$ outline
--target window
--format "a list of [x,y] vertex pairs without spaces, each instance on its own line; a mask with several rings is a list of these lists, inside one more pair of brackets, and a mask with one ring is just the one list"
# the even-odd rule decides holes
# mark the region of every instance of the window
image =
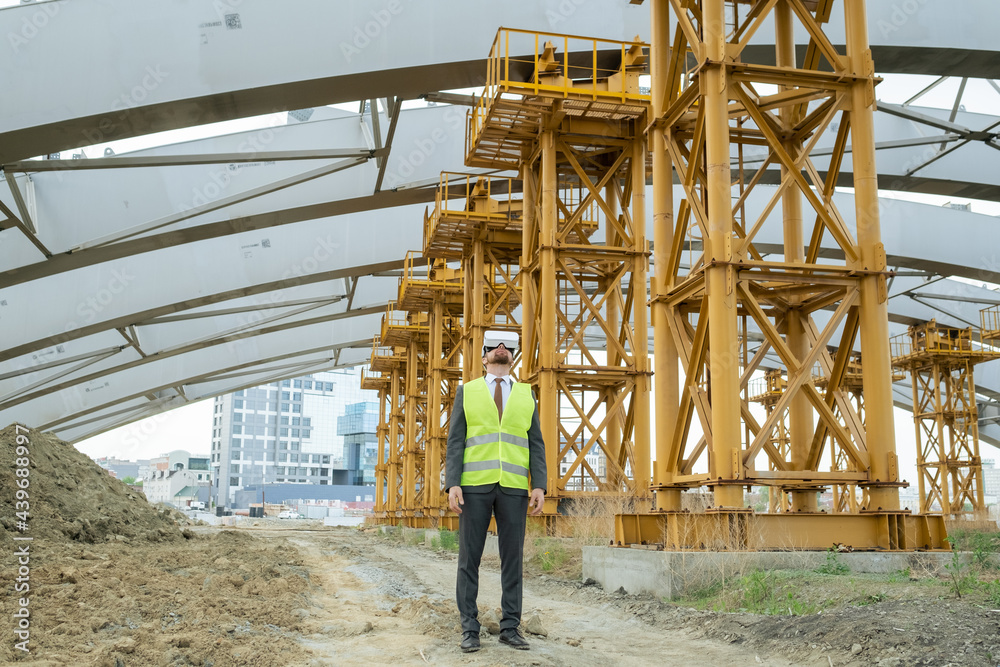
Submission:
[[284,380],[281,382],[281,386],[284,387],[290,387],[290,380]]
[[284,475],[285,473],[285,467],[281,466],[277,467],[276,466],[276,471],[275,471],[277,475]]
[[243,414],[241,413],[234,413],[233,420],[236,422],[242,422],[243,420]]
[[278,458],[279,462],[287,462],[288,460],[288,454],[286,453],[281,453]]
[[297,451],[300,449],[300,445],[297,443],[292,443],[291,448],[293,451]]
[[311,417],[304,417],[302,420],[302,424],[306,426],[310,426],[311,424]]
[[234,402],[234,407],[237,408],[243,408],[244,404],[244,403],[243,399],[236,399]]
[[281,425],[288,425],[289,423],[289,417],[285,416],[281,416],[280,421]]
[[310,380],[306,380],[304,383],[304,388],[310,391],[313,387],[313,382]]
[[301,389],[302,387],[302,381],[300,380],[294,380],[293,384],[294,388]]
[[293,438],[298,438],[300,433],[300,429],[291,429],[291,434]]
[[287,436],[288,434],[289,429],[287,427],[283,427],[279,429],[279,435],[282,436]]
[[330,462],[330,456],[328,455],[324,455],[323,457],[322,455],[321,463],[325,465],[329,464]]
[[234,393],[234,396],[243,396],[245,395],[244,390],[239,390]]
[[236,435],[242,434],[242,426],[238,424],[234,424],[232,428],[232,432],[235,436]]
[[293,405],[293,409],[292,411],[297,413],[301,413],[302,406],[298,403],[294,404]]
[[329,382],[328,382],[326,383],[325,384],[325,391],[330,392],[334,391],[333,390],[333,384]]
[[291,400],[290,399],[290,392],[286,391],[282,391],[281,394],[281,399],[285,401]]
[[301,401],[302,395],[300,392],[296,392],[298,393],[293,393],[292,401]]
[[238,474],[239,472],[239,465],[237,464],[231,464],[231,467],[230,472],[234,474]]
[[299,461],[299,455],[297,454],[291,454],[290,459],[290,461],[294,463],[298,463]]
[[302,431],[302,437],[305,438],[310,438],[311,431],[309,429],[305,429],[303,430]]
[[287,412],[291,409],[289,403],[283,403],[285,402],[281,403],[281,411],[283,412]]
[[230,477],[230,486],[240,486],[238,477]]
[[292,417],[292,426],[296,426],[300,425],[301,418],[299,417]]

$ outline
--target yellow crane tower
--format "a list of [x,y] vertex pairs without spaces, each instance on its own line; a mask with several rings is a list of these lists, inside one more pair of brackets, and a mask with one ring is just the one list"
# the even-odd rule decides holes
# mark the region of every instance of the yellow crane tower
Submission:
[[[653,159],[655,271],[652,301],[656,366],[657,423],[654,513],[619,516],[615,536],[619,544],[654,543],[669,549],[712,549],[827,548],[834,539],[860,549],[944,549],[945,526],[940,516],[916,515],[900,508],[898,467],[893,420],[885,255],[880,236],[874,144],[874,78],[864,0],[752,0],[650,0],[652,35],[652,116],[648,129]],[[786,384],[763,424],[752,416],[743,389],[768,353],[777,355],[787,375]],[[758,515],[744,505],[743,489],[759,484],[790,489],[789,512]],[[851,482],[866,491],[858,513],[825,513],[817,506],[820,489]],[[857,340],[865,360],[861,370],[866,417],[863,423],[842,387]],[[774,27],[774,64],[745,61],[745,47],[767,21]],[[780,220],[784,243],[783,258],[767,260],[753,243],[763,225]],[[769,173],[780,170],[779,182],[755,220],[742,217],[745,202]],[[832,198],[841,177],[852,177],[856,204],[853,229]],[[684,513],[680,502],[683,490],[710,487],[714,505],[705,513]],[[846,51],[838,52],[822,29],[836,7],[845,13]],[[733,160],[745,146],[765,155],[749,181],[734,173]],[[819,137],[835,126],[836,139],[823,176],[812,159]],[[829,434],[849,459],[841,469],[823,470],[820,463]],[[737,334],[744,315],[764,337],[752,356],[740,348],[750,340]],[[774,428],[788,418],[788,454],[772,446]],[[836,258],[820,260],[820,247],[827,236],[836,244]],[[794,38],[796,26],[810,39],[800,62]],[[675,173],[685,194],[674,207],[672,177]],[[827,377],[822,391],[813,380],[817,364]],[[700,437],[690,431],[694,416],[705,426]],[[850,172],[841,173],[848,144],[851,151]],[[821,309],[830,317],[813,317]]]

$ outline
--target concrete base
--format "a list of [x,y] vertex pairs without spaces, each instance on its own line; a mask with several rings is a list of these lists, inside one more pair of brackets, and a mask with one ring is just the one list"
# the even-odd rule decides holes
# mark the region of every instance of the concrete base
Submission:
[[[737,577],[761,570],[816,570],[827,562],[828,552],[807,551],[789,552],[672,552],[641,549],[602,547],[583,547],[583,577],[595,580],[606,590],[614,591],[620,588],[631,594],[647,593],[664,599],[674,599],[731,577]],[[837,561],[858,573],[890,573],[908,568],[915,574],[942,572],[945,564],[952,562],[952,554],[947,552],[855,552],[836,554]]]

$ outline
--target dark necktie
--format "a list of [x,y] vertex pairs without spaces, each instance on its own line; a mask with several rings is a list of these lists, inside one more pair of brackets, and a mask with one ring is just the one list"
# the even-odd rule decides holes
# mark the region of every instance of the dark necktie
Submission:
[[502,420],[503,405],[502,400],[502,383],[500,379],[496,377],[495,382],[494,398],[498,413],[498,418]]

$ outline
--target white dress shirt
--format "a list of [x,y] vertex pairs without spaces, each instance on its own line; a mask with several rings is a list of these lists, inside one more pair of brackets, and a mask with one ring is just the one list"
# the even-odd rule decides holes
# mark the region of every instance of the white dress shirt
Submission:
[[486,382],[491,396],[493,396],[495,391],[495,384],[498,380],[501,384],[502,405],[505,410],[506,406],[512,387],[512,378],[508,375],[502,377],[487,373],[486,376]]

